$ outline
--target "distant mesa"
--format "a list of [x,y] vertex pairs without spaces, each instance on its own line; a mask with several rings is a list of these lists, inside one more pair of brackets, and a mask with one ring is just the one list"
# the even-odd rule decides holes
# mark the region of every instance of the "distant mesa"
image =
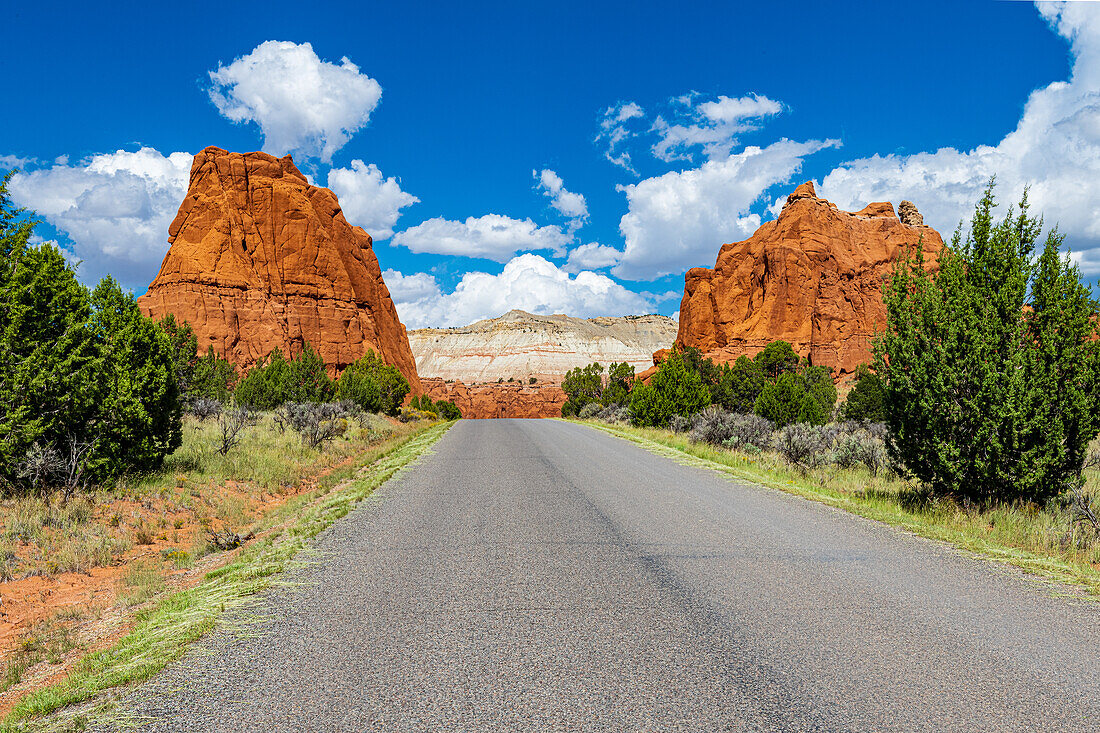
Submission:
[[409,331],[409,339],[426,392],[434,399],[453,400],[467,418],[559,417],[566,397],[560,386],[568,370],[597,362],[606,366],[613,362],[626,362],[641,370],[650,365],[654,349],[671,344],[676,335],[676,322],[666,316],[650,315],[582,319],[563,315],[537,315],[514,309],[502,316],[455,328],[428,328]]
[[209,146],[194,157],[188,191],[169,230],[170,248],[154,281],[138,302],[145,314],[158,319],[169,313],[192,324],[202,353],[210,346],[244,371],[276,348],[287,355],[298,353],[308,341],[335,374],[372,348],[408,378],[414,395],[422,391],[407,336],[386,286],[368,233],[347,223],[333,192],[310,185],[289,156],[278,158],[259,152],[240,154]]
[[470,383],[535,377],[539,381],[561,381],[570,369],[592,363],[628,362],[640,370],[650,366],[653,350],[670,345],[676,337],[677,323],[667,316],[653,315],[581,319],[564,315],[536,315],[519,310],[513,310],[499,317],[478,321],[467,326],[455,328],[427,328],[409,331],[409,339],[419,374]]
[[807,181],[790,194],[778,219],[763,224],[748,240],[722,245],[714,268],[694,268],[686,273],[676,345],[695,347],[718,362],[730,362],[742,355],[753,355],[770,342],[781,339],[790,342],[801,356],[809,357],[814,364],[831,366],[839,377],[852,373],[859,364],[870,361],[872,336],[886,326],[886,312],[881,289],[904,248],[921,244],[927,265],[934,270],[943,242],[939,233],[925,225],[914,203],[902,201],[896,214],[891,203],[872,203],[857,213],[846,212],[816,195],[813,184]]

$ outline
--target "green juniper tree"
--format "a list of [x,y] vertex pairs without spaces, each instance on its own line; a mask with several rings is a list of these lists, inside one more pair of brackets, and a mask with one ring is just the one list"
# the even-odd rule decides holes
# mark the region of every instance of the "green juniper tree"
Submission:
[[843,406],[844,419],[850,420],[872,422],[881,422],[885,421],[884,389],[881,377],[865,364],[861,364],[856,369],[854,386],[849,393]]
[[777,340],[770,343],[754,357],[754,361],[761,369],[768,379],[774,381],[783,373],[796,371],[800,363],[800,359],[790,343],[782,340]]
[[271,410],[286,402],[286,384],[289,379],[289,363],[279,350],[273,350],[267,357],[253,366],[239,382],[233,394],[235,401],[240,404],[256,410]]
[[1081,282],[1076,268],[1058,252],[1063,238],[1054,230],[1047,235],[1040,257],[1033,255],[1043,224],[1029,215],[1026,191],[1019,207],[997,223],[993,218],[994,200],[992,181],[978,204],[965,240],[960,228],[940,256],[938,274],[928,273],[920,248],[903,258],[885,289],[888,328],[875,344],[875,370],[883,379],[889,454],[900,470],[924,483],[934,492],[984,504],[996,501],[1044,501],[1079,481],[1086,447],[1100,428],[1100,358],[1096,322],[1097,305]]
[[667,427],[673,415],[690,416],[700,411],[710,403],[710,393],[700,374],[700,370],[695,368],[690,353],[685,359],[685,353],[675,347],[660,365],[648,384],[638,384],[631,393],[631,407],[636,424],[648,426]]
[[0,292],[0,465],[6,484],[18,484],[20,463],[34,444],[59,456],[66,444],[74,442],[89,443],[96,417],[99,394],[97,383],[102,356],[88,322],[91,313],[87,289],[78,283],[60,250],[49,244],[32,247],[16,242],[4,264]]
[[[339,398],[353,400],[367,411],[392,415],[396,415],[410,389],[409,383],[395,366],[385,363],[380,356],[371,349],[366,354],[346,368],[337,383],[337,394]],[[424,397],[431,404],[430,398]]]
[[[287,360],[277,348],[247,373],[232,393],[238,403],[259,410],[271,410],[287,402],[300,403],[312,402],[317,403],[330,400],[336,392],[336,386],[327,374],[324,362],[314,349],[307,342],[301,353]],[[216,361],[212,368],[217,368]]]
[[630,392],[633,387],[635,379],[635,368],[626,362],[618,363],[613,362],[608,369],[607,383],[603,390],[600,400],[601,404],[605,406],[630,403]]
[[95,385],[97,409],[96,443],[92,446],[89,461],[94,476],[114,476],[129,470],[145,471],[157,468],[163,458],[182,443],[181,405],[172,350],[165,333],[141,313],[132,294],[125,293],[109,275],[92,291],[90,325],[100,354]]
[[[804,401],[807,397],[804,382],[794,372],[784,372],[773,382],[769,382],[761,391],[754,405],[754,412],[774,423],[778,428],[794,422],[798,422],[804,406]],[[808,404],[806,412],[812,409]]]
[[562,417],[568,417],[578,415],[587,404],[600,401],[603,391],[603,377],[604,367],[600,364],[595,362],[585,367],[578,367],[568,371],[562,383],[562,389],[568,398],[562,407]]
[[751,412],[756,401],[767,382],[764,370],[759,363],[745,356],[741,356],[731,365],[723,365],[717,388],[713,392],[713,402],[730,411],[742,413]]
[[62,252],[54,244],[29,245],[35,222],[10,203],[6,176],[0,184],[0,333],[0,485],[18,490],[64,488],[67,493],[88,483],[105,481],[125,472],[151,470],[180,443],[181,429],[178,389],[169,343],[158,328],[140,313],[132,296],[124,293],[110,277],[103,280],[91,295],[79,282]]

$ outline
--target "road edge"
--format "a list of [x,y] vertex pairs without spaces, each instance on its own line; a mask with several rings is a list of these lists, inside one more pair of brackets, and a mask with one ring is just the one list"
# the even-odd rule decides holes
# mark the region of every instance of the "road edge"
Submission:
[[634,444],[650,452],[684,464],[712,470],[743,481],[819,503],[930,540],[942,543],[980,559],[1012,567],[1062,592],[1053,595],[1069,596],[1093,602],[1100,602],[1100,573],[1087,575],[1069,564],[1022,549],[1007,547],[982,539],[951,532],[945,527],[913,521],[905,521],[850,500],[817,491],[808,486],[787,482],[770,481],[767,477],[693,455],[678,448],[621,430],[612,425],[576,420],[562,420],[601,431]]
[[79,661],[64,679],[24,695],[0,724],[0,733],[82,730],[91,725],[118,721],[114,694],[119,688],[144,682],[183,655],[192,644],[206,636],[229,611],[240,609],[260,592],[274,585],[279,574],[297,564],[296,557],[310,546],[314,537],[344,516],[400,472],[414,465],[452,426],[454,421],[435,425],[395,442],[373,461],[359,469],[354,477],[332,487],[329,491],[286,504],[273,519],[274,531],[245,547],[229,563],[207,573],[197,586],[170,594],[148,610],[139,613],[135,627],[111,647],[91,653]]

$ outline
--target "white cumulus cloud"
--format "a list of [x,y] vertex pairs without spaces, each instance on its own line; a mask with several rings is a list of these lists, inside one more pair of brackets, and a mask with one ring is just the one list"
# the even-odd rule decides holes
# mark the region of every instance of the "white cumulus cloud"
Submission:
[[330,162],[334,153],[345,145],[352,135],[368,123],[371,114],[381,100],[382,88],[377,81],[363,73],[345,56],[339,64],[322,61],[309,43],[298,44],[271,40],[261,44],[248,54],[210,72],[209,97],[223,116],[236,123],[256,122],[264,135],[263,151],[280,156],[292,151]]
[[570,220],[569,227],[572,231],[579,228],[588,220],[587,204],[583,195],[566,190],[562,179],[554,170],[544,169],[540,172],[533,170],[533,175],[537,181],[537,188],[546,196],[551,199],[551,204],[557,211]]
[[[1029,199],[1035,212],[1042,212],[1048,225],[1058,224],[1072,249],[1100,249],[1100,198],[1096,194],[1096,184],[1100,177],[1100,6],[1093,3],[1041,2],[1036,5],[1053,29],[1070,42],[1073,64],[1069,81],[1056,81],[1030,94],[1016,128],[999,141],[967,150],[948,148],[908,155],[878,155],[846,162],[825,176],[817,191],[843,208],[856,209],[871,201],[910,199],[917,204],[927,223],[945,233],[953,230],[962,221],[968,221],[989,177],[997,176],[998,198],[1002,204],[1015,203],[1026,185],[1031,185]],[[1095,259],[1087,256],[1081,262],[1086,274],[1096,272]]]
[[72,243],[72,254],[84,262],[78,272],[82,280],[93,283],[105,274],[112,274],[126,287],[141,290],[153,279],[168,248],[167,230],[186,192],[193,157],[191,153],[177,152],[165,155],[152,148],[143,147],[135,152],[119,151],[94,156],[75,165],[56,164],[52,167],[15,175],[10,184],[11,195],[17,205],[29,208],[68,236]]
[[573,237],[555,225],[539,227],[530,219],[517,219],[497,214],[488,214],[480,217],[469,217],[464,221],[433,218],[397,233],[393,238],[393,245],[407,247],[411,252],[462,256],[506,262],[519,252],[549,250],[559,256]]
[[353,160],[348,168],[333,168],[328,172],[327,185],[338,197],[344,214],[350,223],[362,227],[377,241],[387,239],[393,235],[393,227],[400,216],[402,209],[420,201],[417,197],[402,190],[395,177],[386,178],[375,164],[366,164],[360,160]]
[[723,158],[729,155],[742,133],[758,129],[762,120],[780,113],[783,107],[780,103],[765,96],[753,94],[737,98],[720,95],[717,100],[694,104],[697,95],[693,93],[675,100],[677,111],[672,123],[661,116],[655,120],[653,129],[659,137],[652,149],[655,156],[665,162],[691,158],[691,148],[701,146],[705,154],[712,159]]
[[824,148],[839,145],[835,140],[797,142],[784,139],[764,147],[749,147],[722,160],[709,160],[700,167],[666,174],[619,187],[627,196],[628,212],[620,219],[620,229],[625,241],[625,248],[611,274],[631,280],[651,280],[698,266],[712,266],[721,244],[746,238],[760,226],[761,216],[749,210],[772,185],[789,182],[801,168],[804,158]]
[[509,260],[501,273],[467,272],[451,292],[445,294],[433,276],[423,273],[405,275],[392,269],[384,271],[383,276],[397,307],[402,322],[409,328],[461,326],[481,319],[495,317],[516,308],[539,314],[565,313],[573,316],[622,315],[653,312],[653,303],[645,297],[629,290],[605,275],[584,271],[572,276],[545,258],[532,254],[524,254]]
[[605,268],[617,264],[623,252],[612,247],[593,242],[589,243],[580,245],[569,252],[567,262],[563,269],[569,272],[578,272],[582,270],[593,270]]

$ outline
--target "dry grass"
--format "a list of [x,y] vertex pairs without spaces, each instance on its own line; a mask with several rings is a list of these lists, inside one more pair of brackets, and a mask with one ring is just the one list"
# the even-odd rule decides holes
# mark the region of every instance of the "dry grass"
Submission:
[[[588,424],[637,443],[650,450],[684,460],[693,460],[731,475],[819,501],[987,556],[1006,562],[1051,579],[1076,584],[1100,599],[1100,537],[1094,528],[1080,522],[1069,501],[1056,501],[1042,507],[1027,504],[1005,505],[988,508],[967,507],[948,499],[932,499],[912,485],[884,473],[874,476],[864,468],[841,469],[833,465],[803,470],[793,467],[777,454],[769,452],[750,454],[691,441],[687,435],[662,430],[589,422]],[[1100,500],[1100,471],[1087,470],[1084,494]]]
[[[361,424],[353,420],[345,434],[320,450],[310,449],[292,430],[279,430],[270,414],[263,415],[257,424],[245,430],[241,444],[227,455],[217,453],[217,423],[185,418],[183,444],[156,473],[124,479],[113,485],[62,503],[58,498],[25,497],[0,500],[0,582],[31,576],[85,571],[98,566],[109,565],[133,548],[171,542],[187,535],[187,526],[213,524],[240,529],[251,523],[273,497],[282,498],[298,488],[303,478],[341,462],[405,428],[378,416],[367,416]],[[202,546],[189,548],[201,556]]]
[[143,559],[131,563],[121,577],[118,596],[123,606],[132,607],[145,603],[163,591],[165,587],[164,567],[161,563],[151,560]]

